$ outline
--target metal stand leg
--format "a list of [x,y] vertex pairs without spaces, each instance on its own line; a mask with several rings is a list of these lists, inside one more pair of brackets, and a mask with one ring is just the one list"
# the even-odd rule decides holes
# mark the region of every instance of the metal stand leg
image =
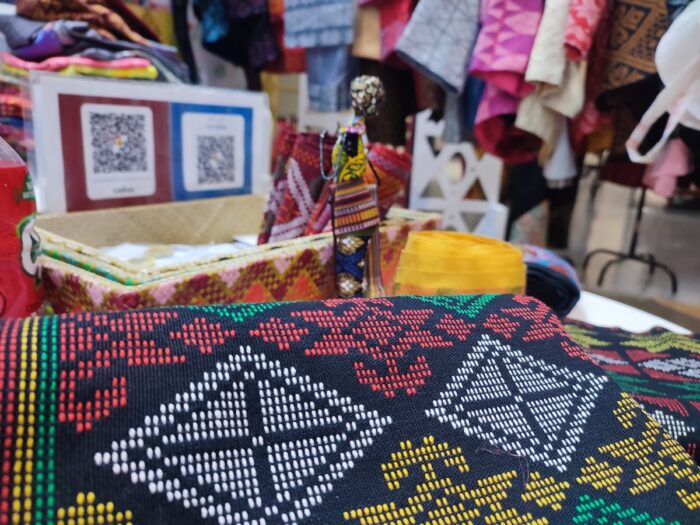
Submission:
[[633,232],[629,247],[626,253],[613,251],[608,249],[597,249],[588,253],[584,259],[582,266],[584,274],[592,258],[597,255],[604,254],[613,256],[614,258],[604,264],[599,273],[597,283],[599,287],[602,286],[606,275],[609,269],[614,265],[629,260],[636,261],[649,266],[649,277],[653,276],[657,268],[666,273],[669,277],[671,282],[672,294],[677,294],[677,278],[674,272],[666,265],[657,261],[655,257],[651,254],[637,254],[636,252],[643,209],[645,202],[646,188],[643,188],[637,205]]

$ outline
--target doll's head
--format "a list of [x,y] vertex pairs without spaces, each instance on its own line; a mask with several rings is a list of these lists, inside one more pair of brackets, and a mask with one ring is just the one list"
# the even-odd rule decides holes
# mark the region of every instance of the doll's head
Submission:
[[350,91],[353,110],[358,117],[364,117],[376,115],[378,113],[385,96],[385,92],[382,83],[378,77],[365,75],[354,78],[351,84]]

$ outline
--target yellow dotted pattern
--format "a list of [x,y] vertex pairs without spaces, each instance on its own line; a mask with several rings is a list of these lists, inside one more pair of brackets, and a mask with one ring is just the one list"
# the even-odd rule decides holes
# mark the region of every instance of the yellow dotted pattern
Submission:
[[32,523],[32,491],[34,462],[33,461],[35,430],[35,407],[38,371],[38,362],[37,341],[38,323],[37,319],[32,319],[22,325],[20,344],[18,394],[16,413],[16,425],[15,456],[13,466],[12,521],[14,525]]
[[[510,508],[504,509],[501,502],[508,497],[508,493],[518,475],[517,471],[510,471],[478,480],[476,489],[469,491],[468,497],[474,500],[475,505],[482,508],[482,512],[489,512],[484,517],[484,522],[489,525],[545,525],[549,522],[544,518],[535,518],[529,513],[521,515],[517,510]],[[532,477],[536,474],[539,480],[539,473],[533,473]]]
[[539,472],[535,472],[531,474],[529,482],[526,485],[526,490],[522,497],[523,501],[533,501],[540,507],[548,506],[557,511],[562,509],[561,503],[566,499],[566,495],[565,491],[570,488],[570,484],[566,481],[558,483],[553,477],[542,478]]
[[700,492],[696,491],[689,493],[686,489],[681,489],[676,493],[684,504],[691,510],[700,509]]
[[598,462],[594,457],[588,457],[585,461],[587,465],[581,469],[580,476],[575,480],[580,484],[590,484],[596,489],[605,489],[611,492],[615,492],[621,480],[621,475],[623,471],[622,467],[610,465],[607,461]]
[[98,524],[125,525],[132,525],[133,516],[131,510],[121,511],[116,511],[113,502],[109,501],[105,503],[97,503],[95,494],[91,492],[86,494],[81,492],[76,495],[76,504],[67,508],[59,508],[57,512],[57,525],[94,525]]
[[626,429],[632,428],[634,421],[641,413],[641,409],[635,400],[626,393],[622,393],[621,398],[618,402],[617,408],[613,410],[613,413],[622,426]]
[[477,488],[469,492],[469,497],[474,500],[476,506],[482,506],[498,504],[507,498],[507,491],[512,487],[513,481],[518,475],[516,471],[509,471],[505,473],[502,473],[478,480],[477,484]]
[[499,510],[491,515],[486,517],[483,521],[488,525],[546,525],[549,523],[547,519],[543,518],[535,518],[530,514],[520,515],[513,509],[509,509],[504,511]]
[[462,473],[468,472],[469,468],[459,447],[451,449],[447,443],[436,444],[433,436],[428,436],[423,439],[423,446],[415,448],[410,440],[400,443],[401,452],[392,453],[390,462],[381,466],[382,471],[389,490],[394,490],[400,488],[400,481],[408,476],[408,468],[420,464],[427,482],[436,479],[431,462],[441,460],[446,467],[455,467]]
[[[515,509],[503,507],[502,502],[506,500],[519,474],[515,470],[490,476],[476,481],[476,486],[470,490],[464,483],[455,483],[450,477],[439,477],[436,468],[440,461],[444,466],[455,468],[457,476],[470,472],[460,448],[452,448],[446,443],[437,443],[432,436],[424,437],[422,446],[416,447],[408,440],[400,444],[401,451],[391,454],[391,461],[381,466],[386,484],[390,490],[398,490],[402,481],[408,478],[410,473],[420,469],[423,481],[416,485],[414,495],[408,498],[403,506],[394,502],[385,503],[344,512],[344,520],[358,521],[362,525],[412,525],[420,523],[424,525],[471,525],[476,517],[481,517],[484,523],[491,525],[547,525],[548,521],[543,518],[536,518],[529,514],[521,514]],[[535,471],[527,484],[525,501],[534,501],[541,507],[549,505],[555,510],[562,509],[560,504],[565,498],[564,490],[570,487],[568,483],[557,483],[554,478],[543,478]]]

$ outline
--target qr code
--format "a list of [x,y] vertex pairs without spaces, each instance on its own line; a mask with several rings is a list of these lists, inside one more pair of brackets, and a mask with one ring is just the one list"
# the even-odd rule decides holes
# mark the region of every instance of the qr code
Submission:
[[199,184],[206,185],[235,182],[234,143],[234,136],[197,136],[197,179]]
[[90,113],[89,120],[92,151],[93,169],[94,173],[125,173],[144,172],[148,170],[147,140],[146,135],[146,120],[144,114],[96,113]]

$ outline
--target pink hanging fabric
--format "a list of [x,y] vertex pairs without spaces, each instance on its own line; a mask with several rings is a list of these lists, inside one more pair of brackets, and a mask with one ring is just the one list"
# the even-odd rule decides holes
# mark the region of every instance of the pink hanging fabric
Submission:
[[478,143],[485,151],[494,155],[509,163],[522,163],[534,160],[542,144],[542,140],[530,133],[516,127],[514,123],[520,101],[520,99],[490,84],[486,84],[477,112],[474,130],[474,135]]
[[565,44],[567,59],[574,61],[580,61],[586,59],[593,42],[596,31],[606,6],[606,0],[570,0],[569,10],[566,27]]
[[524,97],[535,88],[525,81],[525,73],[543,10],[542,0],[485,0],[482,4],[482,27],[477,39],[470,67],[469,73],[516,97]]
[[655,162],[647,166],[642,181],[643,184],[651,189],[656,193],[664,197],[671,197],[675,190],[678,176],[679,178],[691,172],[693,168],[689,151],[681,139],[676,138],[669,141]]

